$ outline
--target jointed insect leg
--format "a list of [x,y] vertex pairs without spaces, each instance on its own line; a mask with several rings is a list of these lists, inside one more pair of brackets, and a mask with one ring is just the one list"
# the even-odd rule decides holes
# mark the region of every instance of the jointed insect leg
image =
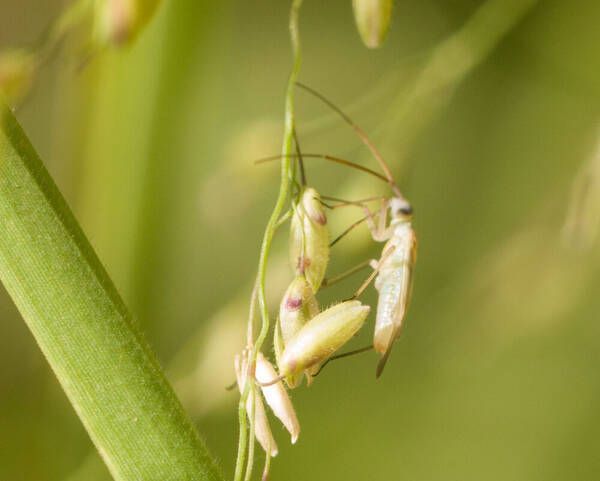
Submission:
[[349,233],[356,227],[366,220],[367,220],[367,217],[364,217],[355,222],[337,237],[329,244],[329,248],[333,246]]
[[353,297],[354,298],[358,297],[366,288],[374,278],[377,274],[383,265],[385,261],[392,254],[396,247],[392,245],[383,253],[381,259],[378,261],[373,261],[377,264],[373,271],[368,278],[367,278],[356,292]]
[[[322,198],[335,201],[344,202],[339,205],[331,206],[321,202],[326,208],[334,209],[342,207],[353,206],[361,207],[366,215],[351,225],[330,243],[330,248],[338,242],[355,228],[366,220],[373,238],[377,241],[381,236],[388,236],[388,232],[385,229],[385,225],[387,221],[386,213],[387,211],[387,199],[381,196],[362,199],[355,201],[346,201],[332,197],[322,196]],[[382,204],[379,215],[380,217],[379,227],[376,227],[374,217],[365,205],[366,202],[374,201],[381,200]],[[384,233],[382,234],[378,233],[383,229]]]
[[367,260],[351,268],[336,276],[329,279],[324,279],[321,286],[322,288],[325,287],[330,286],[342,280],[360,270],[368,266],[371,261]]
[[390,199],[384,198],[378,213],[375,214],[378,216],[378,221],[376,225],[374,215],[363,205],[361,206],[365,214],[368,226],[373,239],[377,242],[382,242],[389,239],[393,233],[393,229],[391,227],[387,227],[387,216]]
[[[386,197],[373,197],[356,201],[347,201],[343,204],[332,206],[327,205],[322,202],[323,206],[333,209],[349,206],[356,206],[361,208],[366,215],[354,223],[349,227],[330,243],[330,247],[334,245],[349,233],[357,226],[366,220],[370,232],[373,239],[378,242],[382,242],[390,238],[393,230],[387,227],[387,213],[389,201]],[[364,202],[372,201],[381,199],[382,203],[376,214],[371,213]],[[334,200],[342,200],[328,197],[323,196],[323,198]],[[375,216],[378,216],[378,222],[375,221]]]
[[373,349],[373,344],[365,347],[344,353],[330,357],[321,365],[319,369],[312,377],[316,377],[324,368],[329,362],[339,359],[347,357],[367,351]]

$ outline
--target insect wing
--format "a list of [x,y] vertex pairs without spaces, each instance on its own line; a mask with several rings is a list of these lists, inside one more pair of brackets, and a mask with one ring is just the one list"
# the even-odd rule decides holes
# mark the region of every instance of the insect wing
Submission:
[[377,378],[381,375],[394,342],[399,336],[408,307],[412,291],[414,266],[416,261],[416,253],[417,243],[416,234],[410,226],[402,235],[391,239],[388,244],[397,246],[394,253],[381,270],[377,280],[376,285],[380,293],[379,298],[377,316],[374,335],[374,349],[382,355],[377,368]]

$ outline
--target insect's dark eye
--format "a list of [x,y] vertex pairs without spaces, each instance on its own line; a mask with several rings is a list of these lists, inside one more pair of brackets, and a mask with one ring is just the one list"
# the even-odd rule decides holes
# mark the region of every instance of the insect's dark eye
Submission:
[[408,205],[398,209],[397,213],[399,214],[397,215],[412,215],[413,211],[412,207],[409,205]]

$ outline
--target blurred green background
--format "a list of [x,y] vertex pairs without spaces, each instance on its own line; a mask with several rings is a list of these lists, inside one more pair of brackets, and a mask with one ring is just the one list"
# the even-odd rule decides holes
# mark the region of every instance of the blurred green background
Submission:
[[[275,420],[272,424],[281,452],[273,462],[271,479],[532,480],[598,480],[600,304],[600,251],[596,237],[600,214],[600,3],[596,1],[508,0],[396,1],[388,42],[377,52],[364,48],[354,27],[350,1],[305,1],[299,17],[304,56],[299,78],[345,109],[381,150],[415,209],[415,224],[420,240],[413,300],[404,331],[380,380],[374,381],[376,358],[373,352],[330,365],[312,386],[291,392],[303,431],[295,447]],[[41,71],[29,96],[18,106],[17,115],[144,331],[197,426],[231,478],[237,443],[236,393],[223,390],[233,379],[232,355],[243,346],[247,308],[263,230],[278,190],[278,165],[253,166],[251,160],[280,152],[285,84],[291,64],[287,27],[289,2],[266,0],[252,2],[165,0],[153,21],[132,47],[96,54],[81,71],[85,30],[73,33]],[[110,479],[88,437],[7,294],[0,291],[0,480],[103,480]],[[297,127],[303,151],[327,153],[376,166],[352,130],[311,96],[296,91]],[[48,0],[0,0],[0,49],[33,42],[67,3]],[[307,165],[308,181],[324,194],[352,198],[387,192],[386,187],[359,172],[311,159]],[[363,226],[333,248],[330,276],[381,252]],[[272,314],[291,277],[286,257],[287,237],[284,228],[275,240],[267,282]],[[364,278],[366,271],[318,294],[321,306],[348,297]],[[361,215],[344,208],[329,215],[333,236]],[[352,346],[363,346],[372,336],[373,313]],[[371,286],[363,300],[374,305],[377,295]]]

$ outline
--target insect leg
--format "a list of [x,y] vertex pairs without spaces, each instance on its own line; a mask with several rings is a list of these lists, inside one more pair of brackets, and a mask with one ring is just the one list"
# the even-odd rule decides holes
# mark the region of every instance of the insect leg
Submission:
[[366,216],[362,218],[355,222],[337,237],[329,244],[329,247],[332,247],[334,245],[349,233],[356,227],[366,220],[368,220]]
[[391,227],[387,227],[387,215],[389,203],[389,199],[384,199],[381,206],[378,216],[378,224],[376,225],[372,214],[363,206],[363,210],[368,217],[367,220],[367,224],[371,232],[372,238],[377,242],[382,242],[388,239],[392,236],[393,230]]
[[354,298],[358,297],[366,288],[376,275],[379,271],[383,265],[385,261],[392,254],[396,247],[392,245],[383,253],[381,259],[377,262],[377,266],[368,278],[367,278],[356,292],[353,297]]
[[303,159],[301,153],[297,135],[297,132],[295,128],[294,128],[293,132],[296,150],[296,153],[298,160],[300,170],[301,178],[301,184],[303,188],[307,185],[306,176]]
[[324,279],[321,286],[323,288],[334,284],[342,280],[360,270],[369,265],[371,261],[367,260],[351,268],[336,276],[329,279]]
[[367,351],[373,349],[373,345],[368,345],[368,346],[344,353],[333,356],[329,358],[322,364],[317,372],[312,377],[316,377],[324,368],[329,362],[339,359],[347,357]]
[[[387,240],[391,233],[385,230],[385,226],[387,222],[387,215],[386,217],[388,201],[385,197],[380,197],[378,198],[371,198],[367,200],[382,200],[382,206],[379,210],[379,214],[380,218],[379,223],[379,227],[376,226],[373,214],[368,209],[363,203],[358,202],[350,202],[345,205],[355,205],[362,208],[365,213],[365,217],[361,218],[349,227],[330,243],[330,247],[337,243],[357,226],[366,220],[370,231],[374,240],[379,241]],[[383,233],[382,231],[382,227],[383,225]]]

